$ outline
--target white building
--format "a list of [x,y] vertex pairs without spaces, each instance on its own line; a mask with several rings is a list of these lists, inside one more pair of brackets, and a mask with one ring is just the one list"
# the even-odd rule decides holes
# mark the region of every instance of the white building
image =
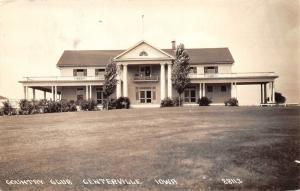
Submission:
[[[121,96],[129,97],[132,105],[138,107],[155,106],[159,106],[161,100],[167,97],[176,97],[178,96],[174,88],[172,88],[171,73],[175,50],[175,41],[172,41],[172,49],[160,49],[142,40],[134,46],[126,50],[80,50],[64,51],[57,64],[61,74],[60,76],[46,77],[25,77],[21,82],[24,87],[24,96],[28,99],[28,88],[33,88],[33,97],[35,100],[35,91],[39,90],[43,91],[46,98],[46,92],[51,92],[53,99],[65,99],[70,100],[93,99],[100,103],[103,101],[103,94],[102,87],[104,78],[105,66],[113,59],[116,63],[118,67],[118,78],[119,82],[113,97],[117,98]],[[205,96],[211,99],[213,103],[224,103],[225,100],[231,97],[237,97],[237,85],[251,85],[256,84],[260,86],[261,90],[261,103],[274,102],[275,86],[274,81],[278,76],[271,72],[249,73],[232,73],[232,67],[234,60],[228,48],[197,48],[195,49],[185,49],[190,57],[190,64],[192,68],[190,75],[191,81],[190,87],[186,89],[183,95],[185,104],[192,104],[196,103],[198,98]]]

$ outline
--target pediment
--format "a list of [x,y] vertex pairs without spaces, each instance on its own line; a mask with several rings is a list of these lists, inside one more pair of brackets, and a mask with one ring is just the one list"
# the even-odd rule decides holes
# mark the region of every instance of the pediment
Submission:
[[123,52],[114,58],[116,60],[147,60],[156,59],[154,60],[161,59],[173,59],[175,58],[171,55],[155,47],[144,41],[139,42],[139,43]]

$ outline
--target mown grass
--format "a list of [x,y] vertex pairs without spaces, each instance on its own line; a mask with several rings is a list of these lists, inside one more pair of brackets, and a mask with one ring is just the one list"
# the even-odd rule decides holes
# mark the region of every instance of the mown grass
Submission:
[[[149,190],[286,190],[300,188],[300,165],[293,161],[300,159],[299,150],[300,138],[299,107],[276,107],[270,108],[248,107],[185,107],[183,108],[139,109],[92,112],[61,113],[26,116],[0,117],[0,189],[5,190]],[[82,179],[89,178],[119,178],[140,178],[143,182],[141,186],[134,185],[117,186],[105,185],[82,185]],[[35,179],[47,180],[54,179],[67,178],[72,180],[73,186],[54,186],[50,184],[39,186],[16,185],[12,186],[5,184],[5,179]],[[156,185],[153,178],[175,178],[179,185]],[[223,184],[221,178],[238,178],[242,180],[243,184]]]

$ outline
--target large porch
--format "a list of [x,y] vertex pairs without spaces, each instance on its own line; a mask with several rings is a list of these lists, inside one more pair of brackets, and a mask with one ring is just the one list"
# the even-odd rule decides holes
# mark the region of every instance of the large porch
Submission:
[[[51,100],[59,100],[64,99],[77,101],[75,100],[85,99],[87,100],[92,99],[98,102],[98,103],[102,103],[103,99],[103,87],[102,89],[103,81],[103,77],[97,76],[82,76],[78,77],[70,76],[54,76],[52,77],[26,77],[21,81],[19,81],[23,84],[24,92],[24,99],[30,99],[30,96],[34,101],[36,98],[36,91],[40,91],[43,92],[43,99],[49,98],[49,93]],[[29,89],[32,89],[32,96],[29,95]]]

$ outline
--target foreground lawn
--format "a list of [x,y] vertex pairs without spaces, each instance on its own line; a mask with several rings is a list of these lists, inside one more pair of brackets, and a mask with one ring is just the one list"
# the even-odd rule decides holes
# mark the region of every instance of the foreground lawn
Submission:
[[[168,190],[287,190],[300,188],[300,164],[293,162],[300,159],[299,148],[300,140],[299,107],[274,107],[270,108],[248,107],[197,107],[191,108],[178,108],[114,110],[115,111],[44,114],[25,116],[0,117],[0,190]],[[82,179],[90,179],[106,178],[116,178],[139,179],[144,183],[140,185],[84,185]],[[45,181],[45,185],[6,185],[5,180],[41,179]],[[53,185],[49,184],[49,179],[70,179],[73,185]],[[176,179],[178,185],[157,185],[153,179]],[[224,184],[221,179],[241,179],[242,184]]]

